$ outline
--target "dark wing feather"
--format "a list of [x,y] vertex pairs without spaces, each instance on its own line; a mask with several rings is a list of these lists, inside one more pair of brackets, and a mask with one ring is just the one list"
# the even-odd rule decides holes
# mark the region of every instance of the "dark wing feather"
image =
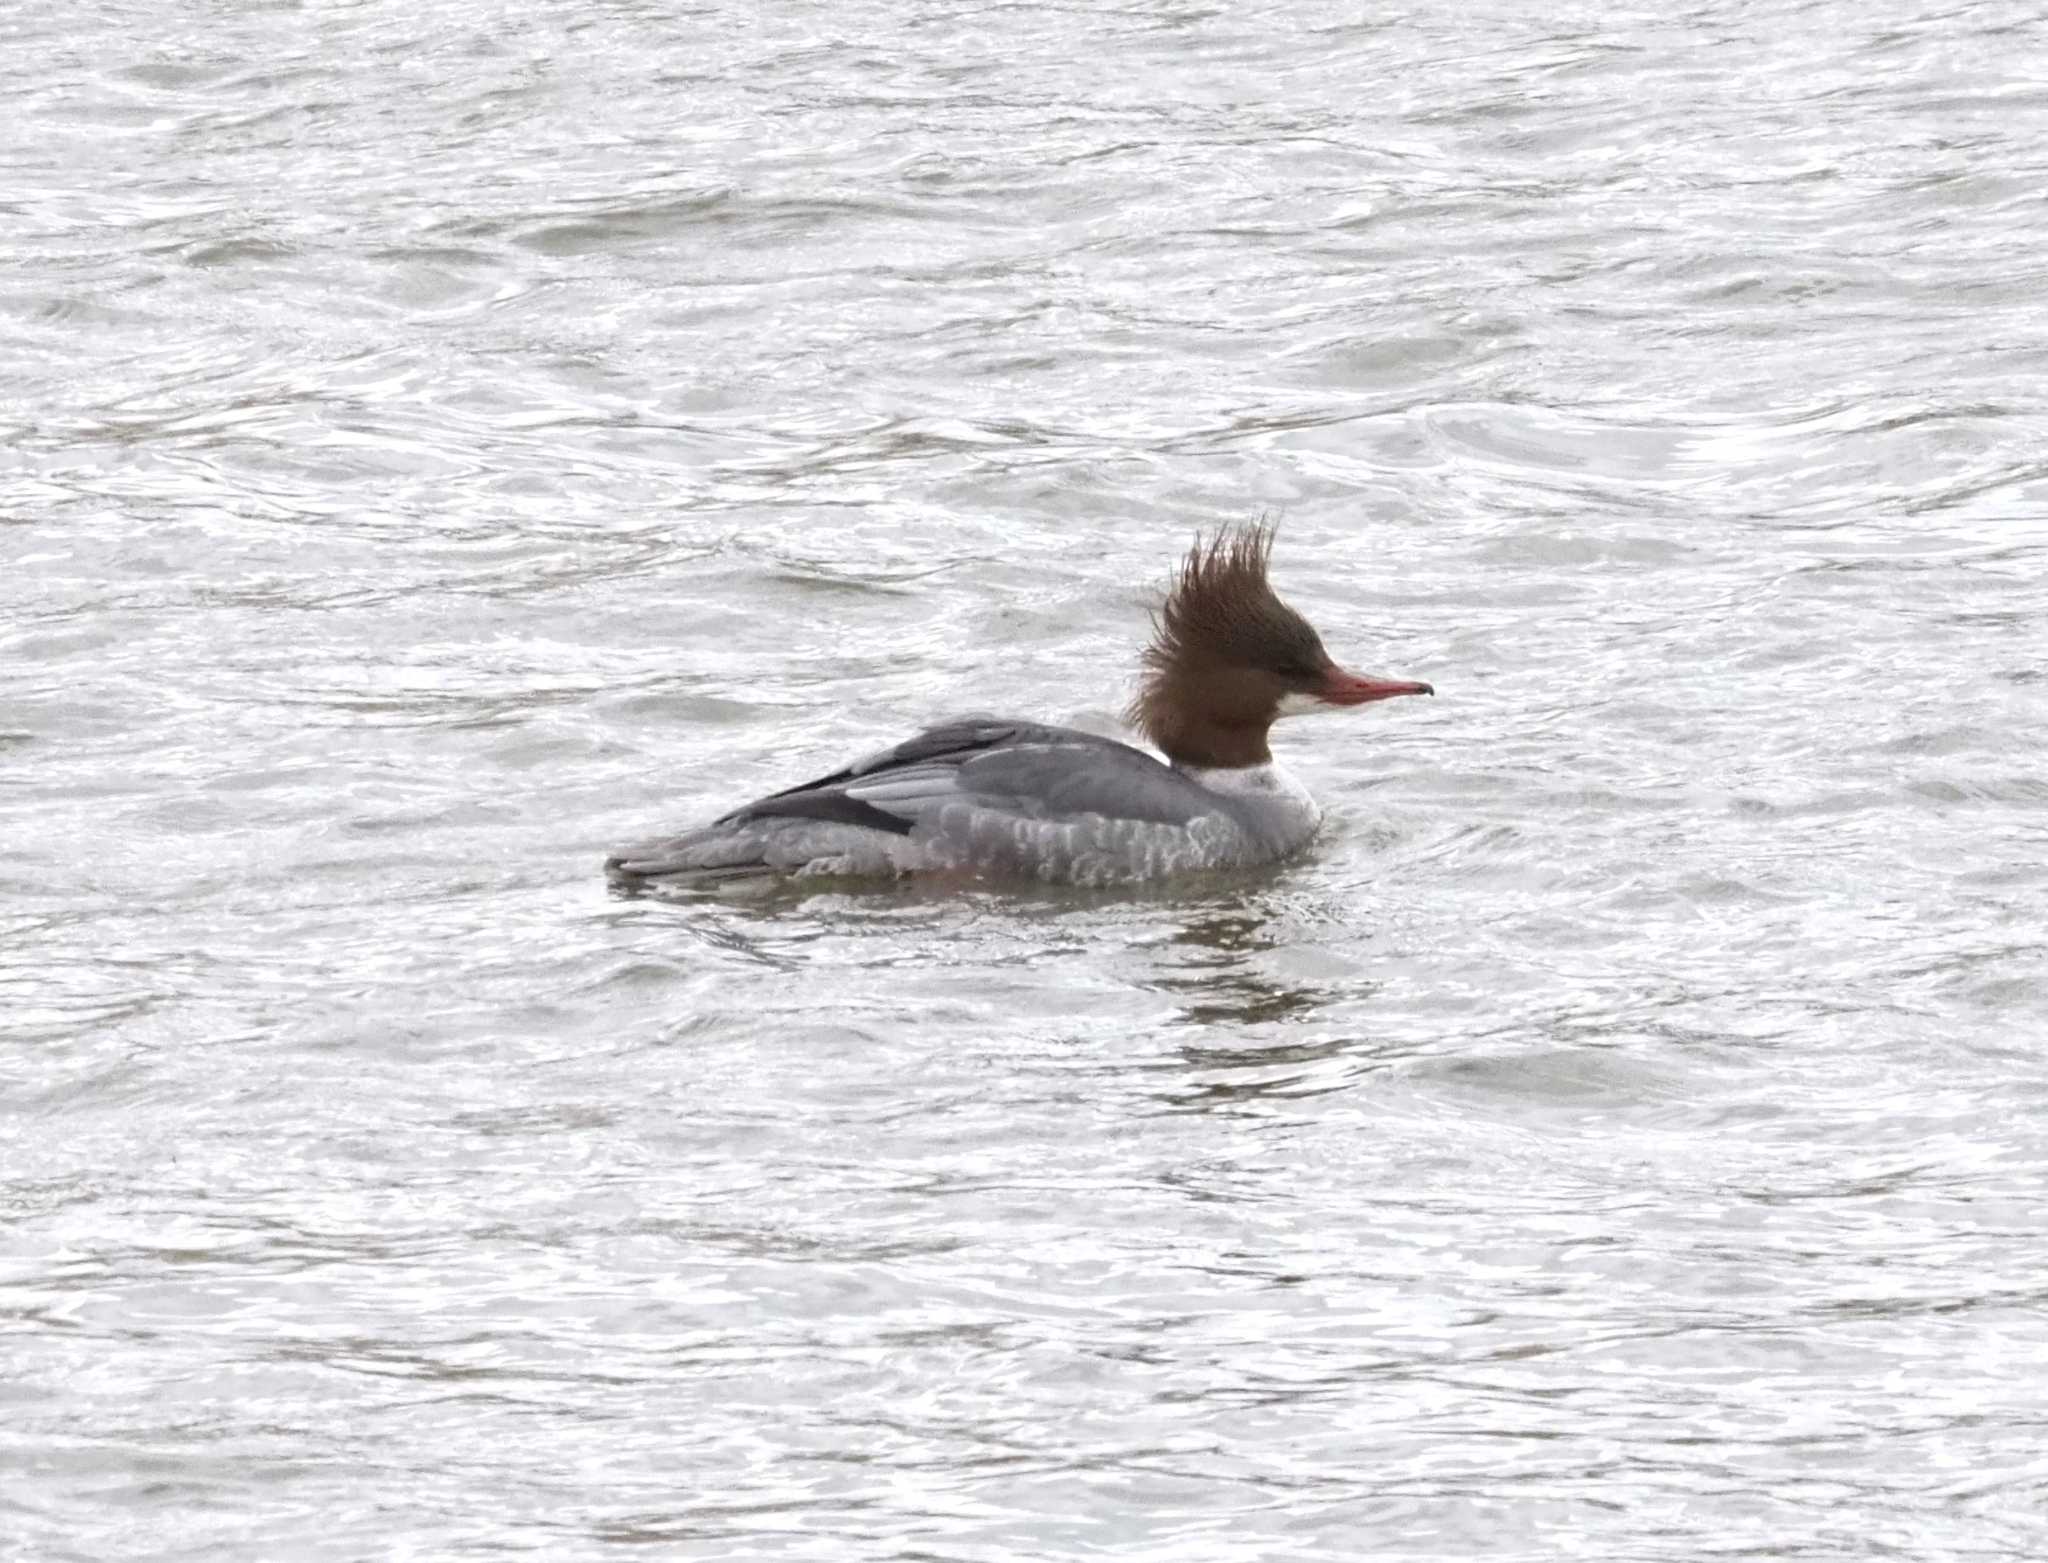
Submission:
[[777,792],[736,811],[734,817],[744,815],[765,804],[780,798],[840,786],[852,779],[895,768],[955,757],[962,758],[1006,740],[1023,731],[1036,730],[1036,724],[968,716],[925,729],[897,745],[867,755],[837,771]]
[[824,820],[907,834],[911,827],[909,821],[848,796],[843,789],[851,781],[934,761],[955,763],[1012,736],[1030,724],[982,718],[964,718],[927,729],[890,748],[872,753],[837,771],[776,792],[729,813],[715,822],[719,825],[780,817]]
[[804,786],[780,793],[722,817],[718,824],[738,823],[771,818],[805,819],[860,827],[907,836],[912,822],[868,804],[835,787]]

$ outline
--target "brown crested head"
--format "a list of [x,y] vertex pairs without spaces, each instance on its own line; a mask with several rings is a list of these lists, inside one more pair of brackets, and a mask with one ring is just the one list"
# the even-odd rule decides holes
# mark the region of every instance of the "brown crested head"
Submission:
[[1270,761],[1267,733],[1273,721],[1289,712],[1357,704],[1401,694],[1434,692],[1425,684],[1359,677],[1343,672],[1331,660],[1314,628],[1274,593],[1267,576],[1275,532],[1263,523],[1222,530],[1207,542],[1198,536],[1154,617],[1154,638],[1143,654],[1141,685],[1127,715],[1171,761],[1194,767],[1244,767]]

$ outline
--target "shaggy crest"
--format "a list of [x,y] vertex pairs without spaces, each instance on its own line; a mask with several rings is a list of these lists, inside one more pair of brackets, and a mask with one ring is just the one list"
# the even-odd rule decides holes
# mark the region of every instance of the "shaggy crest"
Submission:
[[[1165,600],[1154,616],[1154,637],[1142,655],[1142,682],[1126,716],[1170,755],[1197,687],[1230,673],[1251,670],[1290,679],[1313,679],[1329,664],[1315,629],[1276,596],[1267,577],[1275,533],[1270,525],[1263,523],[1224,529],[1208,540],[1199,537],[1182,563]],[[1270,709],[1244,714],[1260,726],[1259,749],[1272,714]]]

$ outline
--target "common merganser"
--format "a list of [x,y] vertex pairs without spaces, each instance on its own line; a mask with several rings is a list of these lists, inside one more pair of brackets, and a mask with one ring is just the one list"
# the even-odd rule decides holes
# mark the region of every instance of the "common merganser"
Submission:
[[1195,541],[1158,612],[1129,719],[1167,758],[1078,729],[984,716],[951,720],[825,776],[762,798],[689,833],[618,852],[605,863],[612,881],[627,888],[678,887],[763,874],[882,876],[943,872],[1091,885],[1137,882],[1194,870],[1251,866],[1279,860],[1305,845],[1321,824],[1321,808],[1269,753],[1268,732],[1276,718],[1434,692],[1429,683],[1355,675],[1336,666],[1309,622],[1279,599],[1267,580],[1273,532],[1259,524]]

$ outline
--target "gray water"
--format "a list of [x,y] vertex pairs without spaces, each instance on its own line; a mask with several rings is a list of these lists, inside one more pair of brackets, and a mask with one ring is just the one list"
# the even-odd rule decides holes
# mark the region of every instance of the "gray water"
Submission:
[[[0,1552],[9,1558],[1436,1559],[2037,1559],[2048,1554],[2048,583],[2048,30],[2034,4],[1314,5],[89,4],[16,6],[0,22],[0,1115]],[[826,888],[674,906],[607,895],[604,850],[792,782],[958,709],[1113,724],[1154,593],[1193,532],[1266,513],[1282,527],[1276,577],[1345,662],[1435,682],[1440,695],[1281,729],[1285,757],[1331,811],[1311,854],[1271,874],[1134,893]]]

